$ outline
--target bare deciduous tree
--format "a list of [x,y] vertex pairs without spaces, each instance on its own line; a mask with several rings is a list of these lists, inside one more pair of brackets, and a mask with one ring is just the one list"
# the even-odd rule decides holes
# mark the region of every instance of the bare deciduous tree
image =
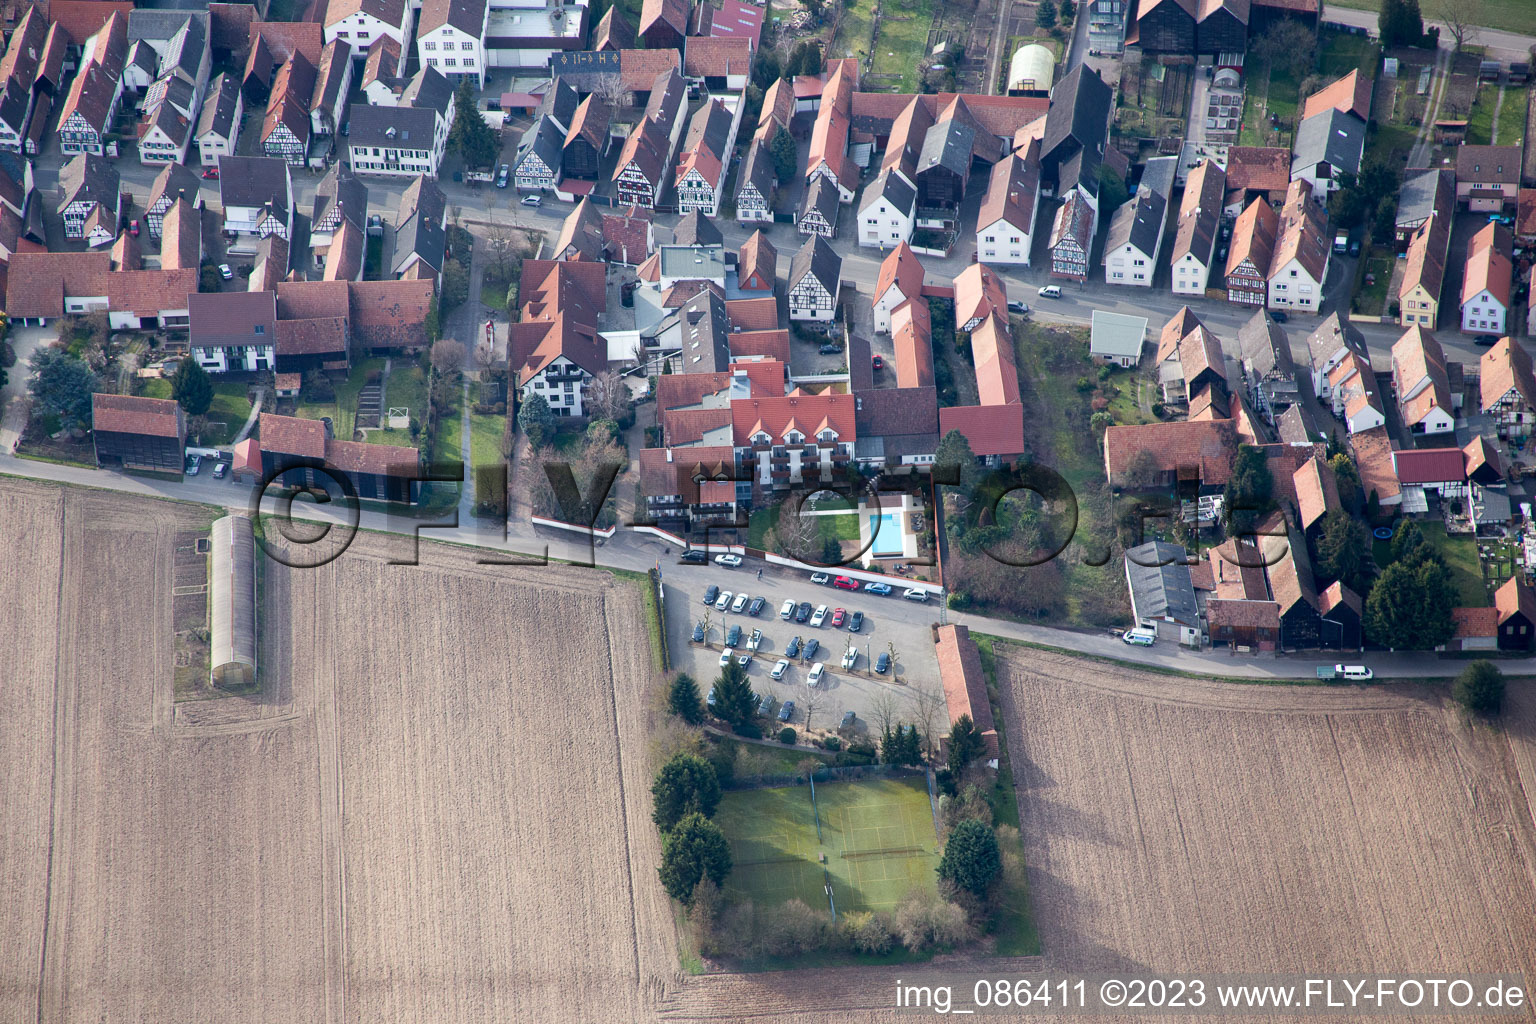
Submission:
[[444,338],[434,343],[431,350],[432,365],[439,375],[449,377],[456,375],[462,368],[466,352],[464,345],[456,340]]
[[594,419],[607,419],[617,421],[627,412],[631,403],[629,387],[617,372],[606,370],[596,375],[589,383],[584,401]]
[[825,695],[822,691],[814,687],[809,687],[802,703],[805,715],[805,730],[808,734],[813,727],[813,717],[820,706],[824,703]]
[[878,688],[870,701],[869,705],[873,723],[877,726],[881,736],[887,735],[898,720],[897,711],[897,701],[894,693],[885,688]]
[[482,338],[476,343],[474,353],[475,361],[482,371],[490,369],[494,361],[494,346],[489,340]]
[[1483,14],[1481,0],[1441,0],[1436,9],[1436,15],[1445,25],[1454,42],[1454,52],[1459,52],[1463,49],[1468,33],[1481,23]]
[[804,561],[809,560],[819,562],[821,554],[819,525],[814,517],[800,515],[800,502],[791,497],[780,503],[773,530],[778,553]]
[[921,724],[925,748],[931,756],[935,748],[936,726],[940,719],[941,714],[945,714],[945,698],[932,681],[919,684],[912,691],[915,719]]

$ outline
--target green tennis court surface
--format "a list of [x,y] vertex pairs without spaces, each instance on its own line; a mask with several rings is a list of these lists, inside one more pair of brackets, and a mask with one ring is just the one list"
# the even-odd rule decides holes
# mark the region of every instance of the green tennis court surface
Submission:
[[891,909],[914,887],[934,888],[940,853],[925,783],[921,777],[818,784],[815,791],[823,838],[819,844],[809,786],[726,792],[714,818],[730,842],[735,866],[725,885],[729,895],[769,906],[797,897],[813,908],[827,907],[823,866],[830,877],[837,911]]

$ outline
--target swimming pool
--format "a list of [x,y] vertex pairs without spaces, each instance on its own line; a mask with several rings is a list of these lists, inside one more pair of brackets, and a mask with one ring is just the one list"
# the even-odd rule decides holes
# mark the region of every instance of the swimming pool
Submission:
[[871,514],[869,518],[869,530],[872,537],[871,553],[877,557],[902,555],[904,551],[899,523],[893,514]]

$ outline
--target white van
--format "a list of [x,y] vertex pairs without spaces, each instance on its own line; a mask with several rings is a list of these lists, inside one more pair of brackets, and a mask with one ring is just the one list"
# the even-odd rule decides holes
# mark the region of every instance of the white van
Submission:
[[1149,647],[1155,644],[1156,636],[1155,630],[1144,628],[1135,628],[1122,634],[1121,640],[1128,645],[1143,646]]
[[1039,288],[1037,292],[1038,297],[1045,298],[1059,299],[1062,295],[1062,290],[1060,286],[1052,285],[1047,285]]
[[1338,664],[1334,666],[1336,677],[1352,681],[1368,681],[1373,679],[1373,671],[1368,667],[1361,665],[1346,665]]

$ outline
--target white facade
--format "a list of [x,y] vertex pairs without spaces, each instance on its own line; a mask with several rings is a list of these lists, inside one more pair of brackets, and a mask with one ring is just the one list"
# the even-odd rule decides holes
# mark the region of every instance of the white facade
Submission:
[[[114,331],[144,329],[143,321],[138,314],[128,311],[109,310],[108,314],[110,329]],[[158,325],[162,327],[187,329],[189,322],[189,309],[184,308],[157,311],[154,316],[158,318]]]
[[368,47],[381,36],[387,36],[399,44],[402,54],[408,53],[413,13],[411,5],[403,5],[402,24],[392,25],[370,14],[360,10],[333,24],[325,26],[323,38],[327,44],[338,38],[348,42],[351,46],[354,60],[366,60]]
[[1461,329],[1464,333],[1504,335],[1507,313],[1506,307],[1488,290],[1484,289],[1461,307],[1462,325]]
[[[440,26],[417,39],[417,54],[420,65],[433,67],[453,81],[467,77],[472,78],[478,91],[483,86],[487,63],[484,47],[485,25],[483,20],[479,36],[472,36],[447,24]],[[489,8],[485,20],[489,20]]]
[[[547,74],[550,57],[567,49],[580,49],[586,2],[563,3],[558,0],[491,0],[487,18],[485,59],[491,69],[504,68],[541,69]],[[450,69],[438,68],[446,74]]]
[[832,321],[835,315],[835,297],[826,290],[812,273],[807,275],[791,290],[789,300],[791,320]]
[[243,98],[240,94],[240,90],[235,87],[235,110],[228,138],[211,129],[197,137],[196,141],[200,164],[210,167],[217,167],[221,157],[234,155],[244,112]]
[[1032,242],[1033,223],[1025,230],[1000,217],[995,223],[988,225],[978,225],[977,245],[978,261],[994,264],[1029,265]]
[[[1279,309],[1317,312],[1322,299],[1322,282],[1311,277],[1299,259],[1293,259],[1286,264],[1273,270],[1268,279],[1268,308],[1272,310]],[[1326,279],[1327,266],[1326,261],[1322,270],[1322,277]]]
[[1172,266],[1172,290],[1175,295],[1188,295],[1203,296],[1206,290],[1211,269],[1209,261],[1211,254],[1207,252],[1205,261],[1191,251]]
[[910,242],[915,226],[915,204],[912,210],[903,210],[881,195],[867,207],[859,212],[859,244],[866,247],[893,248],[903,242]]
[[186,127],[183,139],[179,142],[166,134],[158,124],[151,126],[140,139],[138,147],[141,165],[157,166],[174,163],[183,165],[186,161],[192,134],[191,126]]
[[584,415],[584,395],[593,377],[590,373],[562,355],[557,357],[523,386],[523,392],[525,399],[535,394],[543,395],[555,417],[579,417]]
[[1128,242],[1105,255],[1105,278],[1107,284],[1150,288],[1156,263],[1156,253],[1145,253]]
[[274,369],[275,365],[275,347],[271,344],[236,347],[191,347],[191,354],[205,371],[212,373],[237,372],[255,372]]
[[876,297],[873,306],[875,330],[880,333],[889,333],[891,329],[891,315],[895,308],[914,296],[904,295],[898,282],[893,281],[886,289],[882,295]]

